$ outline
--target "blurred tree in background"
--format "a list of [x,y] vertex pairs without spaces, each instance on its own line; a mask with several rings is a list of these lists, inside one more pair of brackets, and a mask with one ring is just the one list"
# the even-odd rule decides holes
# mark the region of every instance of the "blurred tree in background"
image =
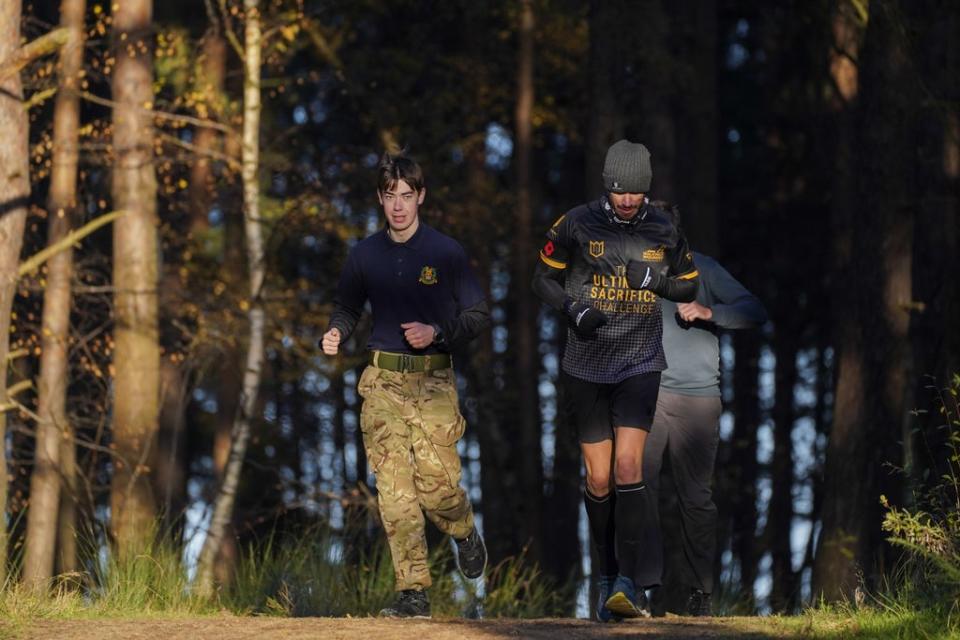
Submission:
[[[319,525],[330,531],[347,564],[367,555],[376,537],[375,488],[364,457],[355,384],[366,360],[364,325],[334,360],[318,350],[342,262],[352,244],[380,227],[373,171],[382,152],[405,148],[424,165],[428,190],[423,219],[462,241],[489,296],[494,327],[455,359],[468,432],[461,445],[465,477],[494,562],[524,554],[556,581],[579,580],[590,573],[580,507],[581,470],[575,432],[556,394],[564,320],[537,304],[528,287],[540,235],[564,211],[601,193],[600,168],[606,147],[621,136],[645,142],[654,156],[653,196],[677,203],[693,248],[715,256],[765,303],[772,319],[762,332],[721,337],[725,409],[715,493],[720,511],[718,585],[749,609],[790,611],[822,594],[832,599],[876,586],[898,556],[881,534],[880,494],[903,507],[939,466],[936,425],[910,410],[933,407],[928,385],[943,384],[959,366],[957,263],[960,129],[956,3],[840,0],[771,3],[754,0],[417,2],[402,0],[262,0],[258,13],[262,29],[256,224],[264,245],[262,294],[252,293],[242,174],[247,10],[239,0],[34,1],[16,13],[19,2],[1,0],[0,83],[0,363],[5,452],[7,563],[24,582],[93,567],[100,549],[124,544],[130,529],[185,546],[188,563],[195,562],[225,473],[236,416],[249,418],[249,443],[226,534],[213,566],[217,582],[230,583],[245,544]],[[251,315],[263,309],[264,359],[252,411],[241,411]],[[39,268],[18,276],[16,265],[112,211],[122,211],[111,227],[70,242]],[[23,43],[78,22],[65,47],[8,72]],[[668,609],[684,594],[675,581],[661,595]],[[664,527],[679,527],[674,505],[664,501]],[[668,581],[680,551],[668,546]]]

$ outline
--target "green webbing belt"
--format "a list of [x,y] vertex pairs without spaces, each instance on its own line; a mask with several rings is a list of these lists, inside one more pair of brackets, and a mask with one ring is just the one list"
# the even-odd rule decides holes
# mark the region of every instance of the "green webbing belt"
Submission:
[[378,351],[372,351],[368,362],[373,366],[383,369],[400,372],[424,372],[451,367],[451,357],[447,354],[417,355],[393,353]]

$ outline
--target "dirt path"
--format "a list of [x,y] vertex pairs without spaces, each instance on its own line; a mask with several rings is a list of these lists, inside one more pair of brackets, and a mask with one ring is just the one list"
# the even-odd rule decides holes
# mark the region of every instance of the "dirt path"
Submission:
[[77,620],[37,622],[15,631],[16,640],[92,640],[204,640],[218,638],[265,640],[490,640],[501,638],[519,638],[537,640],[589,640],[603,638],[642,638],[670,640],[683,640],[695,638],[744,638],[756,640],[791,637],[772,619],[750,618],[697,619],[673,618],[635,621],[617,624],[602,625],[583,620],[556,619],[471,621],[458,619],[422,620],[387,620],[371,618],[249,618],[225,616],[205,618],[121,620]]

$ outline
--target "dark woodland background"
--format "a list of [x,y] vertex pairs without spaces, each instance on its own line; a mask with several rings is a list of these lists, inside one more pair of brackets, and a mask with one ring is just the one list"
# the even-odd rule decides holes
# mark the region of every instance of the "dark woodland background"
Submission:
[[[336,358],[324,358],[315,343],[326,327],[339,270],[351,245],[383,224],[375,196],[375,164],[382,151],[404,146],[425,168],[428,192],[422,219],[461,241],[489,295],[495,326],[456,358],[468,431],[462,445],[464,474],[494,562],[522,552],[556,580],[580,579],[586,570],[579,451],[556,389],[564,322],[532,297],[529,284],[540,236],[560,213],[600,193],[601,162],[608,144],[622,137],[644,142],[653,153],[653,197],[677,203],[693,249],[714,256],[765,303],[771,318],[763,330],[722,336],[724,412],[715,486],[720,522],[716,570],[725,592],[749,609],[792,611],[822,592],[832,599],[878,582],[896,566],[898,553],[883,540],[881,494],[895,505],[910,505],[943,465],[936,396],[960,367],[958,272],[960,190],[960,3],[934,0],[737,0],[327,1],[275,0],[262,5],[264,28],[260,187],[266,250],[266,359],[231,531],[216,571],[226,580],[243,544],[274,531],[296,532],[309,525],[328,527],[353,549],[382,536],[369,509],[373,484],[363,453],[355,385],[364,363],[364,324]],[[150,472],[157,507],[171,536],[197,544],[223,464],[240,391],[247,309],[237,140],[241,111],[241,63],[229,37],[244,30],[233,2],[166,0],[153,7],[155,110],[226,124],[223,130],[157,117],[154,137],[160,248],[161,409]],[[75,250],[67,411],[77,440],[77,526],[105,542],[111,478],[113,366],[110,233],[96,233]],[[110,105],[112,59],[109,2],[87,5],[77,224],[110,210]],[[36,425],[27,411],[7,412],[8,524],[13,555],[25,536]],[[32,194],[22,256],[46,246],[53,100],[30,105]],[[10,384],[38,373],[44,271],[19,281],[10,349],[28,352],[11,363]],[[59,2],[38,1],[24,6],[23,35],[31,39],[57,26]],[[24,72],[25,94],[36,96],[56,85],[55,61],[47,59]],[[674,504],[664,504],[665,527],[678,527]]]

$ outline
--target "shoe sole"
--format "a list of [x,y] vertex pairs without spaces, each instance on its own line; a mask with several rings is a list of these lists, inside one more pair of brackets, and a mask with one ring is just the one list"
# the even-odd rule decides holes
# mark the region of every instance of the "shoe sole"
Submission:
[[483,537],[480,537],[481,547],[483,548],[484,556],[484,562],[482,567],[477,575],[468,575],[460,565],[459,556],[457,558],[457,565],[460,572],[465,578],[473,580],[483,576],[489,559],[486,546]]
[[604,619],[598,616],[596,617],[596,621],[603,624],[616,623],[622,622],[623,618],[619,616],[611,614],[610,618]]
[[605,607],[615,615],[625,618],[646,618],[650,617],[650,612],[639,608],[622,592],[616,592],[609,597],[605,603]]

